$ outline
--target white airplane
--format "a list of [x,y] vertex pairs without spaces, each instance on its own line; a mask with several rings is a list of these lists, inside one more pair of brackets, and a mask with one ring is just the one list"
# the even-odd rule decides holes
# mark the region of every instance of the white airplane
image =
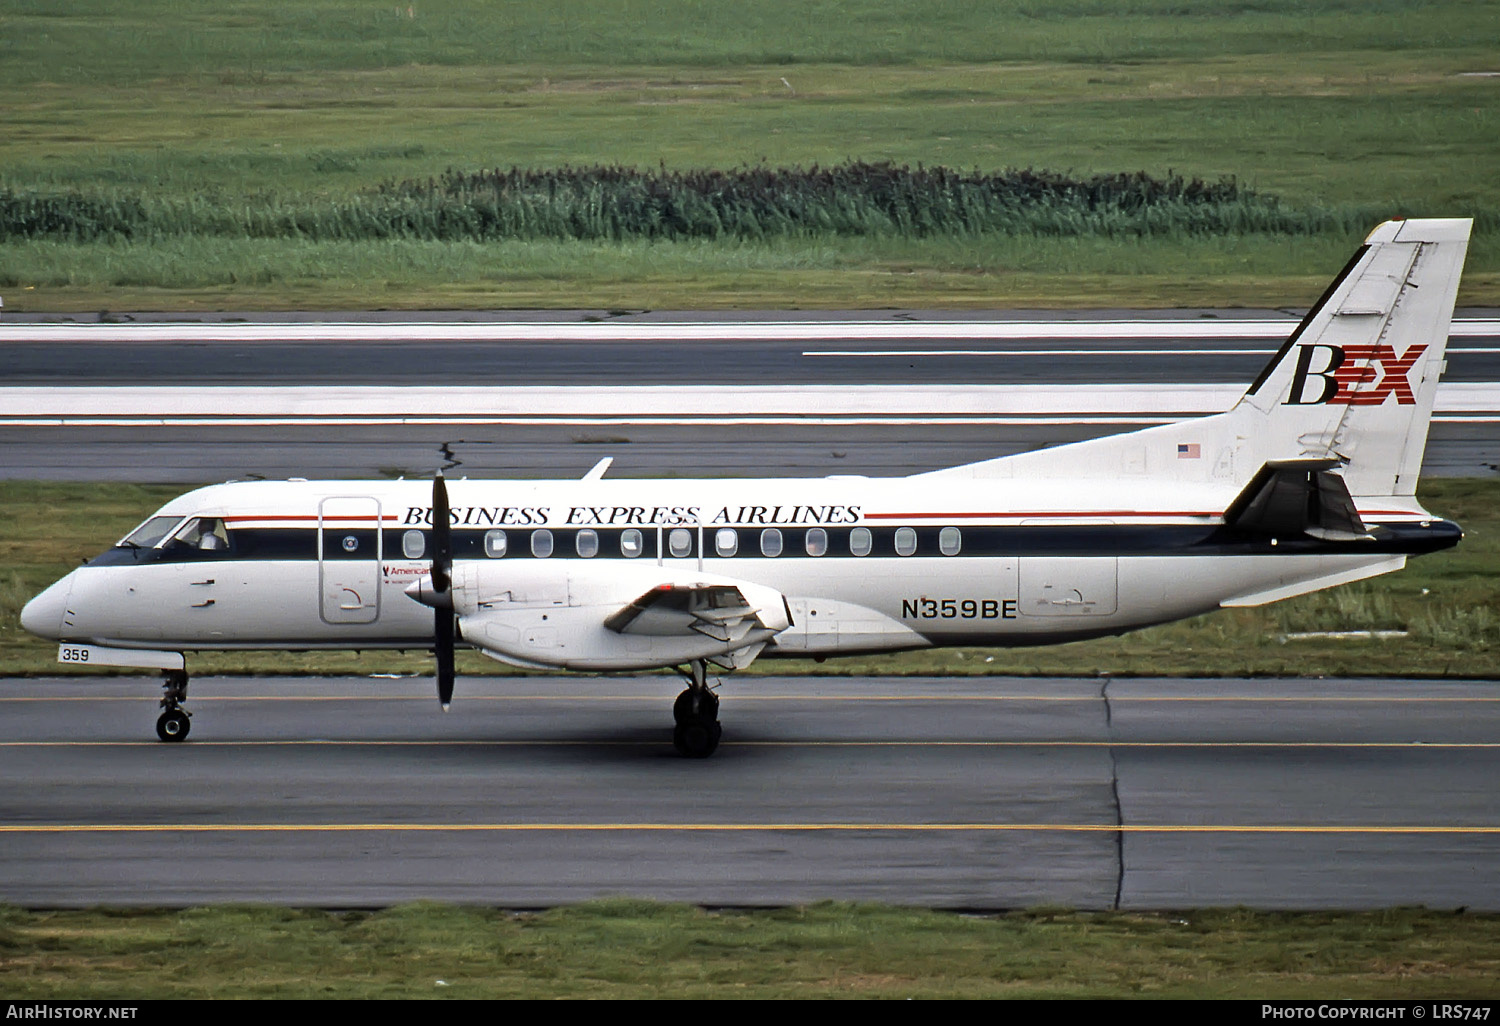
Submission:
[[689,683],[674,705],[676,747],[687,756],[709,756],[722,735],[708,668],[742,669],[761,655],[821,657],[956,645],[1034,645],[1116,634],[1225,607],[1258,605],[1400,569],[1409,555],[1454,546],[1462,530],[1424,510],[1414,495],[1471,224],[1466,218],[1389,221],[1377,227],[1232,410],[1203,418],[901,478],[605,481],[606,459],[580,481],[496,481],[408,481],[242,482],[203,487],[168,503],[114,547],[60,580],[24,606],[22,626],[60,643],[61,662],[150,667],[165,671],[159,737],[180,742],[188,732],[186,651],[432,648],[440,703],[451,702],[457,643],[519,667],[606,672],[678,667]]

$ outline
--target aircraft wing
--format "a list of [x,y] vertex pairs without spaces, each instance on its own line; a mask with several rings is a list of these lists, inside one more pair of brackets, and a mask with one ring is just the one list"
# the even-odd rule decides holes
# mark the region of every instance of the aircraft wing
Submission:
[[755,626],[770,626],[758,613],[758,607],[749,600],[741,586],[728,584],[675,584],[667,583],[649,590],[604,620],[605,627],[619,634],[662,636],[684,635],[693,632],[726,642],[740,639]]
[[777,589],[708,573],[601,565],[574,568],[564,577],[555,576],[555,567],[538,564],[531,567],[513,564],[506,567],[479,566],[460,573],[455,591],[463,639],[494,657],[521,664],[596,669],[633,669],[679,665],[693,659],[708,659],[733,669],[749,665],[771,638],[792,625],[787,600]]

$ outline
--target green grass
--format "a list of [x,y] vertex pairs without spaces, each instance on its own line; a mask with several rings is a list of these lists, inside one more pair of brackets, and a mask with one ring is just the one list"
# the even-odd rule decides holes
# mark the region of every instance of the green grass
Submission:
[[[921,239],[984,236],[1043,238],[1175,238],[1342,235],[1363,231],[1380,214],[1365,209],[1301,210],[1259,194],[1228,177],[1213,181],[1139,172],[1084,176],[1045,171],[964,172],[946,168],[849,161],[825,166],[647,169],[616,165],[535,169],[448,170],[436,177],[403,180],[335,199],[248,202],[198,196],[183,201],[143,192],[0,190],[0,240],[50,238],[81,242],[154,239],[177,236],[353,241],[411,239],[435,241],[630,240],[659,241],[866,237]],[[1486,214],[1477,227],[1494,228]]]
[[873,65],[1045,60],[1083,64],[1326,49],[1331,39],[1355,53],[1487,45],[1496,17],[1492,4],[1462,0],[1417,4],[1395,0],[1264,0],[1250,5],[1239,0],[1060,0],[964,0],[905,9],[873,0],[775,0],[729,7],[709,0],[618,0],[604,9],[585,0],[559,0],[542,8],[462,0],[352,5],[335,0],[298,2],[74,2],[64,12],[44,0],[14,0],[6,8],[1,80],[118,83],[210,74],[251,79],[292,69],[369,70],[415,64],[445,66],[540,64],[620,65],[679,64],[687,68],[772,64],[789,67],[810,63]]
[[[1498,80],[1463,73],[1495,70],[1500,4],[1462,2],[1311,2],[963,3],[901,8],[768,2],[743,10],[688,0],[536,8],[457,2],[360,7],[328,3],[127,3],[11,4],[0,16],[0,82],[7,91],[7,130],[0,138],[0,189],[110,193],[221,207],[334,204],[385,182],[490,167],[622,164],[643,169],[828,164],[852,159],[987,170],[1028,166],[1084,174],[1148,171],[1216,179],[1226,174],[1299,210],[1482,218],[1460,302],[1500,304],[1500,259],[1488,221],[1500,210]],[[1286,239],[1244,234],[1223,241],[1247,259],[1200,272],[1195,238],[1157,238],[1121,244],[1105,273],[1078,259],[1077,241],[1018,237],[941,240],[975,256],[969,275],[952,267],[948,247],[913,248],[908,240],[797,240],[765,246],[745,272],[746,249],[726,242],[676,255],[630,244],[358,245],[317,250],[294,238],[256,249],[233,239],[161,240],[96,254],[91,246],[0,244],[0,281],[9,310],[253,306],[975,306],[1095,304],[1305,303],[1319,292],[1302,260],[1277,268]],[[1337,251],[1315,274],[1324,278],[1342,265],[1353,230],[1303,240],[1309,252]],[[840,266],[799,267],[809,252],[835,253]],[[1016,267],[1022,249],[1042,268]]]
[[[0,247],[0,285],[9,307],[44,304],[53,309],[87,310],[258,308],[548,307],[581,305],[609,309],[736,307],[860,307],[1131,306],[1150,296],[1167,305],[1270,306],[1313,302],[1359,241],[1351,238],[1198,239],[1173,244],[1172,267],[1152,265],[1152,244],[1140,240],[1089,238],[1044,240],[986,237],[901,240],[858,238],[786,239],[769,242],[558,242],[440,243],[408,239],[366,243],[181,238],[148,243],[83,244],[36,240]],[[1459,300],[1477,304],[1500,287],[1500,274],[1470,273],[1464,279]],[[1475,260],[1500,249],[1500,235],[1475,243]]]
[[1500,966],[1500,917],[1410,910],[1349,914],[1270,914],[1236,910],[1147,915],[1035,911],[986,916],[835,903],[765,911],[710,910],[622,898],[536,913],[412,904],[377,912],[338,912],[250,907],[164,911],[26,911],[0,908],[0,986],[10,1000],[201,998],[556,998],[723,997],[1020,998],[1456,999],[1493,997]]
[[[1429,509],[1463,524],[1467,537],[1458,547],[1411,560],[1404,572],[1259,608],[1227,610],[1118,637],[1049,647],[1014,649],[945,649],[827,661],[761,660],[747,672],[858,675],[987,675],[1394,676],[1500,679],[1500,525],[1500,480],[1429,479],[1419,493]],[[55,663],[56,647],[19,630],[19,612],[25,601],[79,562],[113,543],[180,490],[167,486],[0,482],[0,522],[9,525],[0,540],[0,615],[0,664],[9,676],[122,671],[90,671]],[[223,653],[190,657],[194,674],[345,674],[430,671],[430,660],[421,653],[325,653],[291,654]],[[1288,638],[1303,631],[1406,630],[1406,637],[1360,639]],[[473,652],[460,653],[459,672],[468,676],[516,672]]]

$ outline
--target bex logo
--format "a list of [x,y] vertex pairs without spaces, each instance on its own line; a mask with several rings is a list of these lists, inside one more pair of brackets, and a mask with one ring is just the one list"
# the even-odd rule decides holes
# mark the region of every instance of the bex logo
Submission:
[[[1415,399],[1407,374],[1425,351],[1427,345],[1412,345],[1400,356],[1388,345],[1354,345],[1342,347],[1325,344],[1301,344],[1287,405],[1345,404],[1354,405],[1379,405],[1394,394],[1398,405],[1415,405]],[[1308,383],[1310,378],[1320,379],[1319,392],[1309,397]],[[1314,369],[1315,360],[1321,364],[1321,369]],[[1326,356],[1319,357],[1320,349]]]

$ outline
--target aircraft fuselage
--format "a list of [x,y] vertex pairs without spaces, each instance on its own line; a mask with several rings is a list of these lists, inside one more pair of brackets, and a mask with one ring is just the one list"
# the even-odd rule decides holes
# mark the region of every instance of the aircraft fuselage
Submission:
[[[1461,537],[1455,524],[1400,510],[1362,510],[1374,538],[1352,542],[1245,534],[1222,521],[1234,488],[1168,491],[1122,486],[1085,504],[1083,486],[1003,487],[990,483],[915,489],[910,480],[828,480],[515,482],[455,481],[451,486],[455,580],[482,593],[486,617],[517,632],[510,645],[489,645],[481,634],[469,643],[537,664],[604,669],[661,664],[648,653],[634,660],[624,641],[597,652],[569,621],[571,609],[619,606],[635,597],[636,580],[722,578],[759,584],[784,596],[790,626],[776,633],[764,654],[821,656],[945,645],[1028,645],[1110,634],[1199,614],[1243,598],[1398,569],[1406,555],[1446,547]],[[61,580],[27,607],[26,628],[61,641],[165,649],[426,647],[431,636],[431,612],[407,593],[432,570],[431,502],[427,482],[236,482],[200,489],[162,507],[167,539],[194,521],[222,523],[223,547],[118,545]]]

